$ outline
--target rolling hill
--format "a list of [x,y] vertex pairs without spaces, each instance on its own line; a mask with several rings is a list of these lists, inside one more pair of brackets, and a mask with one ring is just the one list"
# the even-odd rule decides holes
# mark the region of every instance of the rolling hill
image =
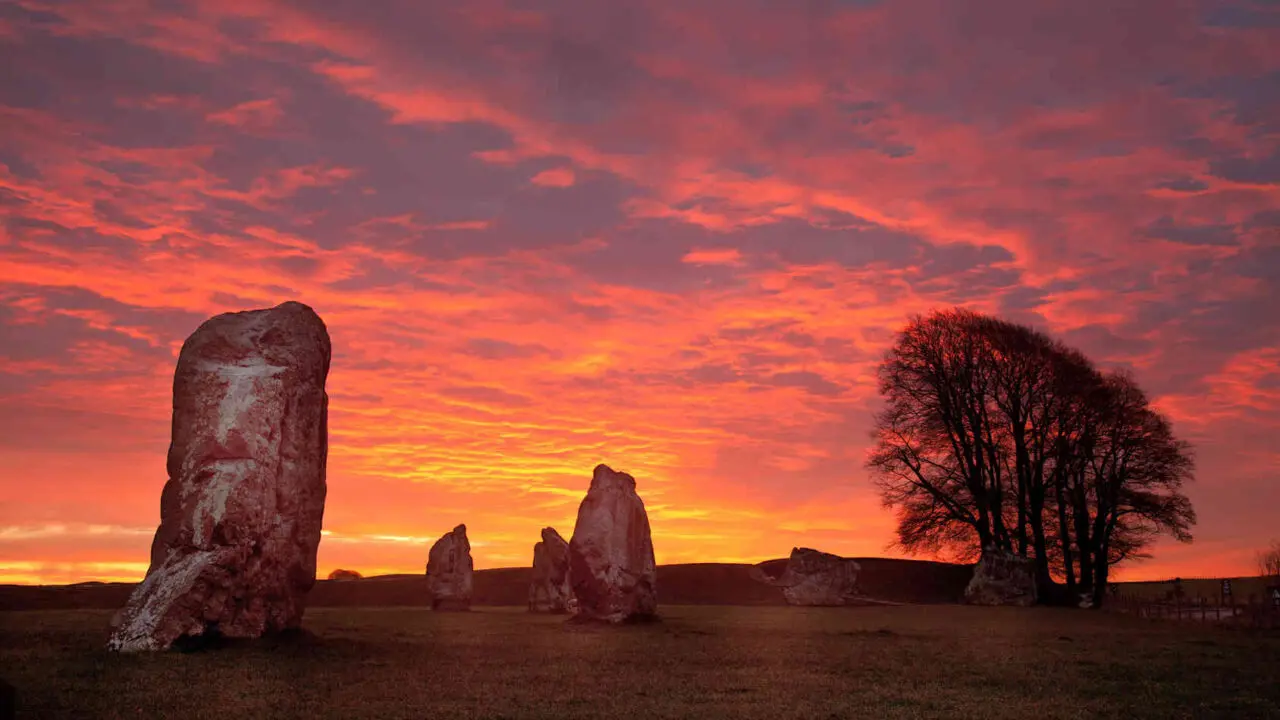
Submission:
[[[781,590],[751,578],[751,564],[699,563],[658,566],[659,604],[702,605],[785,605]],[[958,601],[972,573],[972,566],[926,561],[873,558],[856,558],[862,566],[860,583],[867,596],[881,600],[909,603],[949,603]],[[425,576],[414,574],[378,576],[348,581],[319,580],[309,596],[309,607],[428,606]],[[0,585],[0,610],[71,609],[111,609],[123,606],[135,585],[128,583],[84,583],[64,586],[30,586]],[[502,568],[475,571],[472,604],[482,606],[525,606],[532,568]],[[760,563],[769,574],[779,573],[786,562],[785,558]]]

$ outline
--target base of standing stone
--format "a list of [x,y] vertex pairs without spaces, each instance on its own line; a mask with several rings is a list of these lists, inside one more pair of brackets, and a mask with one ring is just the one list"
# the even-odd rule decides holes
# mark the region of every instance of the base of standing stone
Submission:
[[434,611],[449,612],[465,612],[471,609],[469,600],[451,599],[446,598],[444,599],[436,599],[432,601],[431,608]]

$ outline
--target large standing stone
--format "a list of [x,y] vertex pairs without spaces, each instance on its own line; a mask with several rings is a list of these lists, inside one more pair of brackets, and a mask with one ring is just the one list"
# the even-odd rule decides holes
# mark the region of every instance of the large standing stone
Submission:
[[783,573],[777,578],[762,578],[767,582],[782,588],[784,597],[789,605],[812,606],[840,606],[848,604],[859,596],[857,581],[861,567],[855,560],[807,548],[793,548]]
[[426,574],[432,609],[444,611],[469,610],[472,595],[473,577],[473,564],[465,524],[460,524],[451,531],[439,538],[430,550]]
[[984,549],[981,558],[974,568],[974,574],[964,593],[966,603],[976,605],[1004,605],[1027,606],[1035,604],[1037,597],[1033,558],[1024,558],[992,547]]
[[300,626],[307,594],[314,584],[326,489],[327,431],[327,396],[324,389],[332,352],[325,324],[308,306],[289,301],[272,309],[218,315],[204,323],[183,345],[175,372],[172,435],[167,464],[169,478],[161,494],[161,522],[154,538],[148,573],[117,617],[108,648],[119,651],[167,649],[177,638],[211,633],[231,637],[253,637]]
[[541,532],[542,540],[534,545],[533,572],[529,593],[529,610],[537,612],[563,613],[572,611],[576,605],[569,581],[569,545],[553,527],[546,527]]
[[576,617],[589,620],[601,620],[613,623],[651,618],[656,615],[656,565],[645,506],[635,490],[635,479],[629,474],[617,472],[602,464],[595,467],[589,490],[579,509],[570,545],[570,583],[578,605]]

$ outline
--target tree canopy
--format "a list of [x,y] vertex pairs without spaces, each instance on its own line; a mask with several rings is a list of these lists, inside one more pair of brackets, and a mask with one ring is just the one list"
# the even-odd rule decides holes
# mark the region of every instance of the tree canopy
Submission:
[[897,544],[909,552],[941,553],[972,560],[988,547],[1034,558],[1041,597],[1091,595],[1095,607],[1102,604],[1110,567],[1142,557],[1153,540],[1162,533],[1189,543],[1196,513],[1181,488],[1194,477],[1190,446],[1176,437],[1168,419],[1154,409],[1129,373],[1099,371],[1086,356],[1036,330],[964,309],[951,309],[913,318],[901,332],[879,369],[879,385],[887,405],[878,416],[868,463],[885,505],[897,509]]

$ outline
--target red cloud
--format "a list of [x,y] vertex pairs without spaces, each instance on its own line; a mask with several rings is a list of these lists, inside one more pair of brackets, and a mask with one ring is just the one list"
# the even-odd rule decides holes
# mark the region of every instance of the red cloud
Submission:
[[[1261,499],[1232,500],[1220,490],[1233,482],[1274,494],[1260,479],[1276,460],[1269,444],[1280,410],[1273,370],[1279,338],[1265,304],[1277,291],[1273,225],[1280,197],[1263,171],[1276,152],[1275,98],[1251,83],[1280,67],[1263,28],[1207,28],[1190,8],[1138,2],[1121,14],[1101,2],[993,2],[964,11],[926,0],[797,12],[715,1],[694,8],[643,3],[625,23],[604,5],[552,4],[532,12],[489,1],[454,11],[430,3],[361,14],[278,0],[195,1],[182,16],[138,3],[20,3],[62,23],[10,22],[0,33],[32,47],[55,36],[90,53],[148,52],[157,69],[91,81],[45,66],[50,90],[0,110],[0,331],[0,419],[1,437],[23,439],[11,465],[40,492],[0,480],[0,560],[19,581],[137,577],[162,480],[173,363],[181,341],[207,315],[301,298],[321,312],[333,335],[330,497],[320,564],[372,572],[420,569],[428,538],[464,519],[476,540],[478,566],[523,564],[542,525],[568,530],[590,468],[602,460],[635,472],[651,510],[659,561],[765,559],[803,542],[846,554],[881,554],[893,527],[863,477],[860,458],[876,401],[875,366],[908,314],[954,304],[1010,315],[1081,343],[1105,365],[1129,365],[1204,453],[1201,460],[1202,552],[1160,549],[1162,562],[1136,574],[1242,572],[1266,530]],[[1253,174],[1221,177],[1220,158],[1245,158]],[[94,455],[93,475],[68,448]]]
[[736,248],[696,249],[687,252],[681,260],[686,263],[697,264],[728,265],[742,265],[742,253]]

